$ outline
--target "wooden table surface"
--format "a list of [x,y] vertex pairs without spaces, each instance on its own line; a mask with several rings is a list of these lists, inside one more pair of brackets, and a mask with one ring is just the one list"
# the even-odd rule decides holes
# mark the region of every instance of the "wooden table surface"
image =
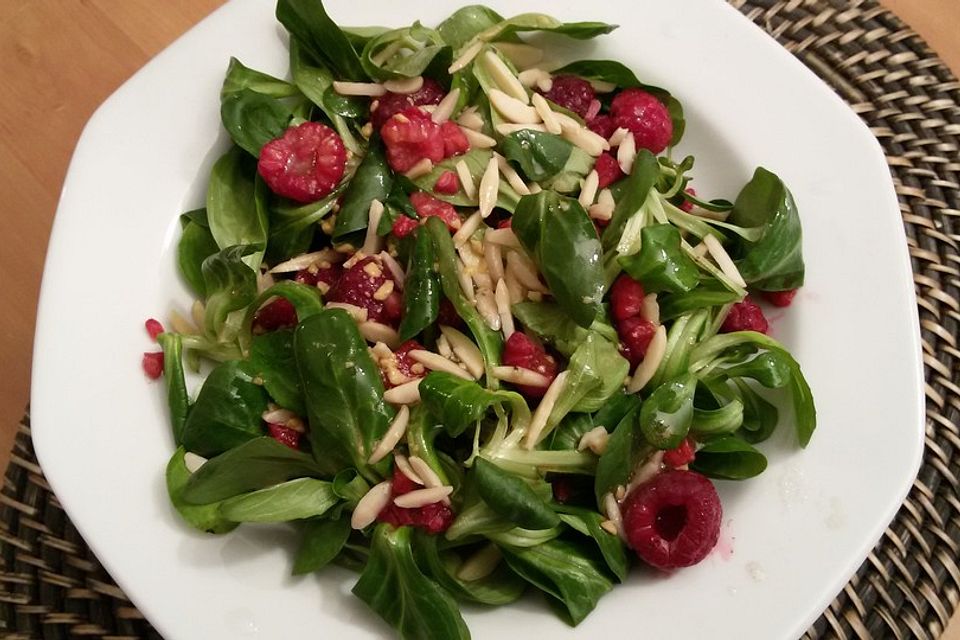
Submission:
[[[68,161],[84,123],[100,103],[141,66],[183,32],[222,3],[220,0],[4,0],[0,2],[0,74],[5,86],[0,95],[0,188],[6,212],[5,235],[0,255],[0,395],[0,469],[4,469],[18,420],[28,399],[32,342],[38,291],[48,235]],[[957,0],[881,0],[923,36],[959,76],[960,69],[960,5]],[[944,638],[960,640],[960,624],[956,619]]]

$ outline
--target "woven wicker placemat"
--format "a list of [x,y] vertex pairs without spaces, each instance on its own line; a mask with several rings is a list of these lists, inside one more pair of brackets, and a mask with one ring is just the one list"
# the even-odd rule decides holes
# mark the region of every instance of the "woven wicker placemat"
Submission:
[[[926,449],[923,467],[904,506],[862,567],[809,632],[807,638],[936,638],[942,633],[960,597],[958,467],[950,460],[960,444],[960,259],[960,161],[960,84],[918,36],[873,0],[730,0],[733,4],[831,85],[868,124],[885,149],[898,194],[914,270],[923,341],[927,406]],[[0,497],[0,639],[90,637],[116,640],[159,637],[107,575],[64,514],[35,461],[27,417],[20,428]]]

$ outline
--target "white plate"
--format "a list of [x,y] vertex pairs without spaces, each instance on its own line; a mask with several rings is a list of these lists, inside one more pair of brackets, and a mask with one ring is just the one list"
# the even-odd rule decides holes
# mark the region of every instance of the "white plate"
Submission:
[[[883,152],[865,126],[823,83],[736,11],[718,0],[594,3],[542,0],[489,2],[502,13],[541,10],[569,20],[604,20],[624,25],[613,34],[584,47],[592,56],[622,59],[649,82],[667,87],[683,101],[689,122],[681,151],[697,154],[696,187],[704,194],[732,197],[760,163],[781,175],[798,200],[804,225],[807,284],[790,310],[774,320],[774,334],[790,346],[809,378],[819,409],[819,428],[806,451],[795,450],[790,430],[766,447],[770,467],[760,478],[740,484],[720,483],[725,513],[720,549],[699,566],[663,578],[635,573],[627,586],[616,588],[576,631],[569,629],[536,597],[495,611],[465,610],[475,638],[518,637],[520,628],[550,637],[602,638],[626,628],[643,629],[645,637],[789,638],[798,636],[818,616],[869,552],[905,496],[920,462],[923,430],[922,376],[917,315],[904,232]],[[206,173],[220,145],[218,91],[231,54],[250,66],[283,75],[287,68],[284,37],[273,17],[272,1],[232,2],[209,17],[142,69],[98,110],[85,129],[70,166],[49,248],[37,327],[32,396],[34,438],[43,469],[68,513],[111,575],[168,640],[254,638],[383,637],[387,628],[348,592],[355,577],[341,570],[299,579],[289,578],[291,538],[282,530],[247,526],[226,537],[208,537],[186,530],[167,503],[162,472],[172,448],[161,384],[147,382],[139,367],[140,353],[149,349],[142,322],[190,299],[175,273],[177,214],[202,202]],[[330,13],[343,24],[437,22],[452,10],[426,0],[359,2],[329,1]]]

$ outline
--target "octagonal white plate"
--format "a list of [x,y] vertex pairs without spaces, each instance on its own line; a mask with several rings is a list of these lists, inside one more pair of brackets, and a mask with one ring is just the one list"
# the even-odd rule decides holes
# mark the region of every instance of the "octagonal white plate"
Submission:
[[[800,635],[841,588],[892,519],[918,469],[922,448],[922,372],[913,286],[899,210],[881,148],[862,123],[822,82],[737,12],[719,0],[580,2],[490,0],[501,13],[541,10],[568,20],[603,20],[623,25],[615,33],[580,48],[584,55],[622,59],[647,81],[667,87],[684,102],[689,125],[680,151],[697,155],[696,186],[703,194],[732,197],[759,163],[782,175],[799,202],[804,226],[808,282],[789,312],[774,319],[773,334],[789,345],[808,375],[819,408],[819,429],[807,450],[795,450],[789,429],[766,447],[771,466],[759,479],[739,484],[719,482],[726,515],[719,549],[700,565],[665,578],[637,574],[602,600],[597,610],[575,631],[562,624],[537,597],[491,612],[468,607],[464,615],[476,638],[511,638],[535,632],[548,637],[602,638],[627,629],[642,630],[645,637],[790,638]],[[96,112],[78,144],[62,195],[46,264],[36,339],[32,397],[34,438],[43,469],[72,519],[113,577],[168,640],[256,638],[383,637],[388,629],[348,592],[355,577],[335,568],[318,577],[289,578],[292,539],[286,530],[248,526],[219,539],[191,532],[178,521],[166,498],[162,472],[172,449],[161,385],[148,383],[139,367],[140,352],[150,349],[142,321],[190,300],[174,269],[179,213],[202,202],[207,171],[224,141],[219,129],[218,92],[229,56],[277,75],[286,73],[286,47],[270,1],[236,0],[214,13],[141,70]],[[329,11],[341,24],[407,24],[416,17],[433,25],[456,7],[452,3],[330,0]]]

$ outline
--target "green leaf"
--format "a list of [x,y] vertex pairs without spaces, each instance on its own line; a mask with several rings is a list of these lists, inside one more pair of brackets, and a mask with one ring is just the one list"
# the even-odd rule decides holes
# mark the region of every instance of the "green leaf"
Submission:
[[490,408],[509,404],[512,410],[514,427],[524,428],[530,421],[530,413],[525,400],[518,393],[511,391],[485,389],[475,382],[444,372],[435,371],[428,374],[420,383],[419,389],[423,406],[434,418],[442,424],[450,435],[456,437],[485,417]]
[[185,422],[181,441],[187,450],[206,457],[219,454],[252,439],[260,437],[263,433],[261,416],[267,408],[267,394],[261,386],[255,384],[248,365],[244,362],[230,361],[216,366],[205,381]]
[[709,477],[713,478],[733,480],[743,480],[757,476],[767,468],[767,461],[765,456],[746,442],[735,436],[726,436],[708,442],[696,451],[696,460],[690,465],[692,469]]
[[618,391],[623,387],[623,382],[629,371],[629,363],[619,354],[619,345],[611,342],[596,332],[591,331],[583,342],[571,356],[567,366],[568,375],[563,395],[556,404],[550,422],[569,411],[590,412],[598,410]]
[[444,485],[452,485],[456,491],[463,474],[463,466],[458,462],[454,464],[454,473],[448,473],[449,466],[443,465],[435,445],[435,438],[444,430],[443,426],[432,419],[422,402],[411,409],[406,435],[406,441],[409,455],[418,457],[425,461],[433,470]]
[[508,565],[519,575],[557,601],[564,607],[569,622],[574,625],[578,624],[595,608],[599,598],[612,589],[612,583],[603,573],[594,561],[573,544],[558,538],[532,547],[515,547],[501,544],[501,550]]
[[566,505],[557,507],[561,520],[580,533],[593,539],[602,555],[608,567],[621,583],[625,581],[629,567],[629,562],[624,544],[618,536],[611,534],[602,528],[601,523],[607,519],[598,512],[582,508]]
[[648,197],[654,189],[660,174],[660,166],[655,156],[647,150],[643,149],[638,152],[630,174],[622,181],[621,194],[617,200],[612,218],[602,235],[602,242],[605,252],[615,248],[620,241],[627,221],[642,208]]
[[310,440],[316,456],[337,459],[343,456],[367,479],[375,480],[385,472],[386,462],[382,462],[375,470],[367,462],[377,441],[384,435],[393,417],[393,410],[383,400],[384,389],[380,374],[353,319],[343,310],[330,309],[306,319],[296,328],[294,345],[303,389],[306,399],[310,424]]
[[234,496],[274,485],[298,477],[315,477],[328,475],[327,471],[304,453],[290,448],[267,436],[262,436],[248,441],[209,460],[191,476],[182,494],[183,500],[190,504],[208,504],[221,501]]
[[208,226],[191,219],[190,214],[202,213],[204,222],[206,221],[206,209],[201,209],[181,216],[182,231],[177,250],[177,257],[180,271],[186,281],[195,294],[202,298],[206,296],[206,290],[202,275],[201,266],[205,259],[220,250]]
[[459,49],[469,42],[472,38],[485,30],[502,22],[504,18],[494,10],[482,5],[468,5],[459,9],[442,22],[437,29],[444,41],[455,50]]
[[194,528],[207,533],[220,534],[228,532],[237,527],[236,523],[224,519],[219,512],[220,502],[202,505],[196,505],[185,502],[182,495],[191,475],[184,462],[185,451],[182,446],[175,451],[166,468],[166,486],[171,502],[178,513],[185,522]]
[[242,328],[238,337],[241,345],[245,349],[249,349],[252,338],[252,324],[258,310],[268,301],[274,298],[284,298],[293,306],[299,322],[324,310],[321,294],[316,287],[293,281],[280,281],[261,292],[248,307],[242,323]]
[[491,42],[508,38],[522,32],[542,31],[555,33],[579,40],[585,40],[609,33],[616,29],[618,25],[592,21],[586,22],[562,22],[548,15],[540,13],[527,13],[514,16],[503,21],[479,34],[479,38],[487,42]]
[[210,339],[223,338],[231,338],[233,330],[225,327],[229,313],[245,308],[253,302],[257,293],[257,273],[244,262],[244,258],[251,255],[252,247],[245,245],[240,245],[226,248],[204,260],[201,269],[207,294],[204,313],[204,332]]
[[642,228],[641,234],[641,247],[639,253],[620,257],[619,262],[626,272],[634,279],[640,281],[647,292],[658,292],[685,293],[694,289],[700,281],[698,266],[681,250],[681,238],[677,228],[669,224],[658,224]]
[[375,198],[383,204],[390,193],[393,182],[392,173],[387,163],[381,145],[375,143],[371,143],[355,175],[344,193],[333,234],[334,243],[343,242],[364,231],[368,225],[370,205]]
[[433,242],[426,228],[421,227],[416,230],[415,244],[404,287],[404,314],[399,329],[400,339],[405,341],[412,338],[434,323],[438,319],[441,294],[440,278],[435,267],[436,259]]
[[422,572],[414,558],[411,546],[411,527],[394,528],[388,524],[379,524],[374,531],[369,559],[353,592],[397,631],[400,638],[412,640],[468,640],[470,635],[452,596]]
[[[413,182],[419,189],[430,193],[435,197],[456,206],[477,207],[479,202],[476,195],[472,198],[467,197],[461,185],[459,191],[451,195],[435,193],[434,188],[437,181],[446,171],[456,171],[456,165],[462,160],[472,177],[474,184],[479,185],[492,154],[491,149],[472,149],[465,154],[448,158],[436,164],[431,172],[423,176],[416,178]],[[496,206],[510,212],[514,211],[520,198],[519,194],[512,188],[506,180],[500,180]]]
[[741,239],[741,248],[736,265],[747,284],[761,290],[775,291],[799,288],[804,282],[804,266],[802,254],[802,229],[797,207],[792,195],[779,177],[761,167],[756,170],[752,179],[739,194],[728,220],[733,225],[762,230],[759,240],[752,242]]
[[743,421],[741,427],[736,434],[751,444],[755,444],[765,441],[772,435],[779,421],[779,413],[777,407],[767,401],[743,381],[734,379],[735,383],[739,392],[743,406]]
[[784,357],[785,353],[778,351],[764,351],[748,361],[720,369],[730,378],[746,378],[755,380],[765,387],[770,388],[784,388],[789,384],[792,374],[790,359]]
[[246,89],[274,98],[283,98],[299,95],[297,87],[288,82],[245,66],[238,59],[231,57],[226,76],[221,91],[221,98],[230,94],[239,92]]
[[[412,26],[383,32],[367,41],[361,54],[361,64],[369,77],[377,81],[422,76],[430,67],[446,70],[452,61],[451,49],[444,41],[439,32],[424,26],[417,21]],[[386,49],[399,46],[406,50],[403,54],[398,50],[391,55],[387,52],[387,58],[379,61]]]
[[182,344],[179,334],[162,333],[156,338],[163,351],[164,357],[164,378],[166,382],[171,424],[175,444],[179,445],[182,441],[185,425],[190,407],[185,381],[182,359]]
[[464,562],[457,553],[450,551],[442,552],[438,544],[439,536],[434,536],[418,530],[412,533],[412,546],[417,565],[430,577],[459,600],[495,606],[508,604],[517,600],[522,594],[526,585],[506,564],[501,562],[488,576],[475,580],[464,580],[456,576]]
[[280,330],[253,337],[249,359],[249,370],[262,381],[263,386],[277,405],[290,410],[301,416],[306,415],[306,408],[300,384],[293,345],[293,330]]
[[[560,196],[553,192],[546,191],[522,197],[512,218],[512,227],[518,238],[537,265],[558,304],[580,326],[589,327],[599,313],[604,290],[604,279],[602,265],[602,249],[594,227],[582,206],[576,200]],[[577,269],[570,269],[571,265],[577,265]]]
[[666,294],[658,298],[661,322],[671,320],[695,310],[718,306],[739,301],[740,295],[732,291],[714,278],[702,279],[700,284],[687,293]]
[[596,427],[601,426],[611,433],[627,413],[639,406],[640,398],[634,394],[627,394],[622,391],[611,396],[605,404],[595,414],[581,413],[569,413],[554,430],[549,440],[549,448],[553,450],[575,450],[584,434]]
[[261,148],[268,142],[283,135],[292,117],[290,109],[277,99],[248,89],[242,90],[224,95],[221,99],[221,119],[224,127],[236,144],[255,157],[259,157]]
[[300,546],[294,558],[292,575],[301,575],[318,571],[327,565],[338,556],[346,543],[351,532],[350,521],[348,517],[342,516],[337,519],[312,521],[304,523],[302,529]]
[[278,0],[276,10],[276,18],[304,48],[318,61],[322,61],[330,67],[338,78],[346,80],[362,81],[367,79],[358,55],[341,29],[328,16],[321,0]]
[[628,484],[629,478],[637,462],[651,450],[640,432],[638,420],[640,405],[638,403],[627,412],[612,431],[606,449],[599,459],[596,470],[594,486],[597,503],[601,502],[604,495],[615,490],[617,486]]
[[287,204],[277,204],[276,199],[269,208],[270,228],[267,250],[267,257],[273,265],[308,251],[312,243],[318,223],[330,213],[349,183],[348,175],[334,190],[324,198],[316,202],[304,205],[292,204],[288,201],[283,201]]
[[289,481],[225,500],[220,507],[221,514],[228,520],[238,522],[272,523],[303,519],[323,515],[339,501],[333,491],[331,483],[312,478],[298,478]]
[[220,249],[241,245],[252,245],[262,253],[256,254],[246,262],[253,268],[257,267],[267,241],[268,223],[265,205],[266,188],[255,189],[255,180],[257,173],[255,160],[238,147],[233,147],[214,164],[208,186],[206,206],[210,230]]
[[693,400],[697,385],[697,378],[690,373],[674,379],[659,385],[642,404],[639,416],[640,429],[647,442],[660,449],[672,449],[679,446],[688,433],[693,416]]
[[474,463],[474,476],[481,498],[496,512],[518,526],[527,529],[546,529],[559,525],[559,518],[547,504],[543,502],[524,480],[500,468],[493,463],[483,458],[477,458]]
[[516,317],[524,327],[552,345],[558,351],[565,356],[570,357],[585,340],[591,331],[580,326],[575,322],[555,302],[532,302],[526,301],[512,305],[511,310]]
[[551,178],[563,170],[574,148],[573,144],[559,136],[530,129],[524,129],[505,136],[500,143],[500,150],[507,159],[519,166],[528,179],[538,182]]

